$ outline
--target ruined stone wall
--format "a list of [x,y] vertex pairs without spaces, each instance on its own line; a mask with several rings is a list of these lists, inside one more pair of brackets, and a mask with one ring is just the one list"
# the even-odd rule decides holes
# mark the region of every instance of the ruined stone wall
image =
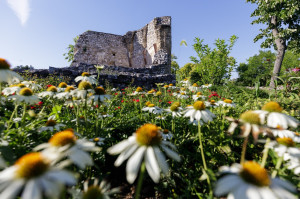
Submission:
[[[101,65],[112,66],[121,66],[133,68],[144,68],[155,64],[159,64],[163,63],[170,67],[171,63],[171,17],[168,16],[164,17],[160,17],[154,18],[151,22],[141,29],[136,31],[129,31],[123,36],[111,34],[92,31],[88,31],[80,35],[74,50],[74,60],[70,65],[77,67],[81,64]],[[158,59],[163,58],[163,61]]]

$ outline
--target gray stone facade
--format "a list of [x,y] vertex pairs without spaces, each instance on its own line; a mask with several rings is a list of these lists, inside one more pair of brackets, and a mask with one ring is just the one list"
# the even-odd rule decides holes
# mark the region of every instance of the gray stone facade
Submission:
[[[95,65],[120,66],[132,68],[145,68],[157,64],[164,64],[170,67],[171,63],[171,17],[166,16],[164,17],[160,17],[154,18],[151,22],[141,29],[136,31],[129,31],[123,36],[106,33],[91,31],[87,31],[80,35],[74,49],[74,59],[70,67],[77,67],[82,64]],[[164,60],[160,60],[161,57]]]

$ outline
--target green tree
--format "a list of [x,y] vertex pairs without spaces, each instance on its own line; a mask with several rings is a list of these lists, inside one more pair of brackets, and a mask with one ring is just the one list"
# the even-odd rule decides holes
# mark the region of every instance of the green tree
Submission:
[[77,37],[73,38],[74,44],[69,44],[68,48],[67,46],[68,52],[63,54],[63,55],[68,62],[72,62],[74,58],[74,48],[76,44],[79,37],[80,36],[75,36]]
[[180,67],[179,72],[181,79],[188,78],[190,76],[190,72],[194,69],[195,65],[194,63],[189,63],[185,64],[181,69]]
[[282,65],[282,70],[285,71],[291,69],[296,68],[300,66],[300,52],[298,53],[292,52],[294,51],[287,50],[285,54],[284,59]]
[[270,51],[259,51],[259,54],[253,56],[248,59],[247,58],[247,63],[240,63],[236,70],[239,74],[239,78],[237,79],[237,83],[244,86],[253,86],[256,82],[260,81],[260,85],[266,85],[267,81],[271,78],[272,67],[275,61],[276,55],[269,50]]
[[[230,53],[238,37],[234,35],[230,37],[229,44],[226,44],[226,41],[222,39],[217,39],[214,44],[217,47],[213,49],[206,44],[203,44],[203,41],[196,37],[194,41],[193,47],[196,52],[198,57],[191,56],[190,58],[196,65],[192,72],[194,73],[198,73],[201,79],[197,80],[192,80],[192,82],[196,82],[200,81],[202,84],[206,84],[210,83],[215,84],[219,84],[226,79],[230,79],[230,76],[234,66],[235,66],[236,62],[234,58],[229,56]],[[197,77],[197,74],[192,76]]]
[[257,17],[251,24],[266,24],[266,29],[260,29],[261,33],[256,36],[254,40],[256,43],[256,41],[264,38],[265,40],[262,42],[261,47],[266,48],[273,46],[277,51],[276,59],[275,61],[270,84],[270,87],[274,87],[275,85],[274,81],[280,72],[282,63],[287,47],[295,51],[300,51],[300,0],[246,0],[246,2],[257,4],[257,7],[251,15],[251,17]]
[[176,74],[180,67],[179,66],[179,65],[176,60],[177,58],[178,57],[173,54],[171,54],[171,73],[176,75]]

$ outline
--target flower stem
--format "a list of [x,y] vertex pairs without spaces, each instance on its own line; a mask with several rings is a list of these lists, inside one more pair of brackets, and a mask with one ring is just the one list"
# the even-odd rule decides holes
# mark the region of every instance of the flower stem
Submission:
[[143,162],[141,166],[140,171],[138,182],[135,195],[135,199],[139,199],[140,198],[140,194],[142,186],[144,176],[145,170],[145,163]]
[[283,155],[280,157],[279,158],[276,164],[275,169],[272,173],[272,178],[275,178],[278,172],[279,168],[280,168],[283,161]]
[[268,137],[266,140],[266,142],[264,148],[263,159],[262,157],[261,167],[264,168],[266,163],[267,158],[268,156],[269,146],[268,146],[270,142],[270,138]]
[[[205,157],[203,148],[202,137],[201,128],[200,121],[198,121],[198,133],[200,146],[202,161],[203,161],[203,165],[205,172],[207,173],[206,171],[208,170],[207,167]],[[207,182],[209,186],[209,191],[211,197],[212,195],[212,189],[210,179],[208,174],[207,177]]]
[[242,165],[245,161],[245,156],[247,147],[248,139],[248,135],[244,140],[242,148],[241,160],[240,162]]
[[7,126],[7,130],[9,130],[11,128],[13,124],[11,124],[14,116],[17,111],[18,106],[16,103],[13,113],[11,115],[10,120],[8,122]]

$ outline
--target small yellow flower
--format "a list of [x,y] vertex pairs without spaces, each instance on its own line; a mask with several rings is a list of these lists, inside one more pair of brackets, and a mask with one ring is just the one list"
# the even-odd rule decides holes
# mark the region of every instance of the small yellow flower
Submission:
[[43,174],[47,171],[50,166],[50,162],[45,159],[39,152],[33,152],[25,155],[18,159],[15,164],[16,165],[18,166],[17,173],[16,177],[17,176],[19,178],[31,179],[32,178],[37,177]]
[[26,87],[26,88],[21,89],[19,93],[20,95],[25,96],[32,96],[33,95],[33,91],[29,88]]
[[62,82],[57,86],[60,88],[67,88],[68,85],[64,82]]
[[232,100],[230,99],[225,99],[224,102],[227,103],[232,104]]
[[160,144],[160,143],[162,139],[161,134],[158,127],[156,125],[150,124],[145,124],[136,131],[136,138],[139,144],[148,146],[152,145],[156,145]]
[[51,87],[47,88],[47,91],[56,92],[57,92],[57,88],[54,86],[49,86]]
[[204,102],[200,101],[196,101],[193,105],[194,109],[197,110],[205,110],[206,107],[205,106]]
[[90,75],[91,74],[87,72],[83,72],[81,75],[81,76],[85,76],[89,77]]
[[279,138],[281,137],[277,138],[276,141],[280,144],[284,145],[288,147],[294,147],[296,145],[292,138],[286,137]]
[[89,82],[85,81],[81,81],[78,86],[78,89],[81,90],[87,90],[92,89],[92,86]]
[[240,176],[247,182],[254,185],[261,187],[265,186],[269,186],[271,183],[271,181],[266,170],[257,163],[252,161],[249,161],[242,164],[243,169],[240,171]]
[[272,101],[267,103],[262,107],[262,111],[263,110],[270,112],[282,112],[283,108],[276,102]]
[[136,92],[142,92],[143,89],[141,87],[137,87]]
[[0,71],[1,69],[5,70],[9,70],[10,69],[10,65],[5,59],[1,58],[0,59]]
[[71,129],[66,129],[66,130],[59,132],[55,134],[50,138],[49,143],[54,146],[61,147],[59,146],[64,146],[69,144],[74,145],[77,139],[75,135],[73,130]]

